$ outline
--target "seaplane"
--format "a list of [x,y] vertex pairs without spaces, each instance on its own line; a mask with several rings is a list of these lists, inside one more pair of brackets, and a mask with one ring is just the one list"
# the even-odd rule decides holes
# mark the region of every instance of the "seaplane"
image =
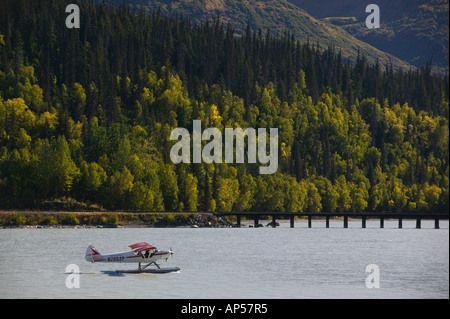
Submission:
[[[124,263],[138,263],[138,270],[115,270],[119,273],[163,273],[179,271],[180,267],[168,268],[161,268],[157,263],[157,261],[166,259],[166,261],[175,253],[171,250],[159,250],[155,247],[145,242],[140,242],[127,246],[132,250],[108,254],[102,254],[90,243],[87,249],[85,256],[86,260],[94,263],[97,262]],[[158,269],[148,269],[146,268],[154,264]]]

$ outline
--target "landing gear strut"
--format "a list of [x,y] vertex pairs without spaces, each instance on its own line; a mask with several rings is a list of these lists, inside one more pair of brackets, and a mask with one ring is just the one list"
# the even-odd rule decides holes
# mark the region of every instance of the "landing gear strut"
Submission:
[[161,269],[159,265],[155,262],[151,262],[145,265],[146,266],[141,267],[141,263],[138,264],[138,270],[141,271],[145,269],[149,266],[153,264],[156,265],[157,268],[160,269]]

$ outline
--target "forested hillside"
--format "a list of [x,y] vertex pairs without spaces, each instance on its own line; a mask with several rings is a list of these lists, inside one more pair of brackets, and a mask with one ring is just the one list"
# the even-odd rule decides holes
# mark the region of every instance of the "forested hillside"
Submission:
[[[341,51],[301,41],[287,33],[280,37],[248,28],[244,35],[236,37],[231,27],[215,21],[193,26],[189,21],[155,12],[149,15],[103,4],[97,6],[90,2],[80,2],[81,29],[67,29],[65,6],[75,1],[7,1],[0,2],[0,206],[4,208],[34,208],[44,201],[64,198],[97,205],[109,209],[211,211],[364,211],[383,210],[408,211],[447,210],[449,205],[448,132],[449,105],[449,78],[431,75],[429,64],[422,69],[394,71],[392,65],[370,64],[362,54],[353,65],[343,63]],[[259,175],[259,164],[172,164],[169,150],[175,142],[168,139],[173,128],[184,127],[191,131],[193,119],[201,119],[203,127],[279,128],[279,168],[274,175]]]

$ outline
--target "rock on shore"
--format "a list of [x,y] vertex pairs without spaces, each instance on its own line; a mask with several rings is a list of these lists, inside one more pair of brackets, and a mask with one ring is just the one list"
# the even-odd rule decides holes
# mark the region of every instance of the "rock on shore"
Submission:
[[195,218],[190,217],[188,220],[187,224],[193,228],[202,227],[224,228],[231,227],[237,227],[237,225],[228,221],[225,217],[219,217],[212,215],[204,215],[200,214],[193,217]]

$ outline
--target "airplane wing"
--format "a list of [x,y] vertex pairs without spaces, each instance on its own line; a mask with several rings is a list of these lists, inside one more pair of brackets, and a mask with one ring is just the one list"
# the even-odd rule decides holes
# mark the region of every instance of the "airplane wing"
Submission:
[[134,244],[128,246],[137,253],[139,252],[151,250],[156,250],[157,248],[145,242],[142,242]]

